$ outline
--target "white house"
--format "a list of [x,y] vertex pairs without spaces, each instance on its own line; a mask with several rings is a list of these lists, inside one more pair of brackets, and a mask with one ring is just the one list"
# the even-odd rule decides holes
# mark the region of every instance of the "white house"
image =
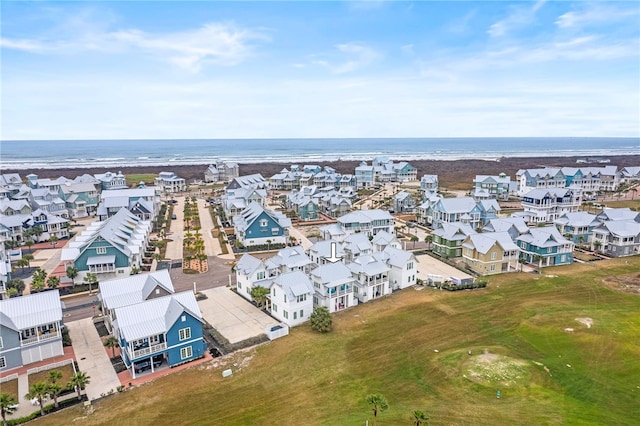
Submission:
[[295,326],[308,321],[313,309],[313,302],[314,288],[306,274],[301,271],[295,271],[280,275],[273,279],[270,289],[270,306],[271,314],[280,321],[290,326]]
[[356,280],[353,276],[349,268],[339,262],[335,263],[327,263],[311,271],[310,278],[315,291],[313,298],[314,306],[322,306],[327,308],[330,313],[336,312],[357,305],[357,300],[354,296],[354,289],[356,285]]
[[373,255],[365,255],[357,258],[351,263],[346,265],[350,270],[357,281],[355,289],[355,295],[362,304],[391,293],[389,274],[390,268],[379,256]]
[[154,180],[154,185],[160,188],[163,193],[174,193],[186,191],[187,187],[185,179],[179,177],[173,172],[160,172],[158,176]]

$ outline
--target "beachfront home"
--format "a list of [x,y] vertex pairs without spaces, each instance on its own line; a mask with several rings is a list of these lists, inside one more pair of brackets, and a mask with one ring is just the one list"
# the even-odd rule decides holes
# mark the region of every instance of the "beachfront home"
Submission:
[[477,200],[490,199],[507,200],[511,191],[511,178],[504,173],[500,173],[499,175],[476,175],[473,181],[474,185],[472,193],[473,198]]
[[465,223],[475,229],[485,225],[491,219],[496,218],[501,209],[496,200],[481,200],[477,201],[470,197],[459,197],[457,198],[438,198],[437,201],[430,203],[429,208],[422,211],[427,215],[426,222],[431,224],[436,228],[446,222],[450,223],[459,222]]
[[468,236],[476,233],[475,229],[466,223],[458,222],[449,223],[447,222],[442,222],[439,226],[432,231],[431,236],[432,234],[433,253],[445,258],[453,258],[462,256],[462,244]]
[[115,308],[114,335],[118,340],[122,359],[134,379],[138,373],[148,369],[152,372],[159,366],[165,362],[172,367],[203,357],[206,352],[207,346],[203,336],[203,328],[204,320],[194,295],[192,291],[186,291],[142,301],[136,304]]
[[103,221],[113,216],[122,209],[128,210],[133,215],[144,221],[149,221],[156,217],[160,209],[160,198],[159,189],[155,187],[138,188],[103,191],[100,195],[100,201],[97,210],[98,218]]
[[618,173],[620,183],[631,183],[640,181],[640,166],[636,166],[632,167],[625,167],[621,169]]
[[233,217],[233,221],[237,240],[245,246],[265,245],[276,244],[285,244],[288,242],[289,230],[292,221],[281,212],[267,209],[256,202],[252,202],[242,213]]
[[388,211],[377,209],[372,210],[361,210],[352,212],[344,215],[338,218],[338,223],[346,234],[363,233],[368,236],[375,236],[378,232],[385,231],[391,234],[395,234],[394,223],[394,218]]
[[523,215],[526,215],[530,223],[551,223],[564,214],[578,211],[582,203],[581,192],[579,188],[551,188],[549,189],[535,189],[528,192],[523,196],[521,204],[524,210]]
[[438,175],[429,175],[425,174],[421,179],[420,184],[420,189],[422,193],[422,201],[424,201],[431,196],[436,195],[438,191]]
[[310,279],[313,285],[315,291],[313,297],[313,305],[325,307],[332,313],[346,309],[357,304],[357,300],[354,296],[354,289],[356,285],[356,280],[353,276],[349,268],[342,263],[327,263],[313,270],[310,275]]
[[361,304],[386,295],[391,294],[391,288],[389,278],[390,267],[380,258],[379,254],[372,254],[360,256],[350,263],[346,265],[351,272],[353,277],[357,280],[354,292],[355,296]]
[[95,273],[100,281],[130,274],[133,270],[139,270],[144,252],[148,245],[151,227],[150,222],[141,220],[125,209],[121,209],[113,216],[105,221],[95,222],[90,225],[61,251],[61,260],[69,265],[73,264],[79,271],[78,279],[82,280],[88,273]]
[[572,254],[574,247],[573,241],[567,240],[558,230],[555,226],[540,227],[532,228],[527,233],[520,236],[516,239],[516,243],[519,247],[522,253],[521,258],[528,263],[536,265],[540,267],[558,265],[569,264],[573,262],[573,256]]
[[10,198],[11,196],[19,191],[23,184],[22,179],[18,173],[7,173],[3,174],[0,174],[0,194],[0,198]]
[[272,279],[272,284],[268,287],[270,291],[269,297],[270,301],[269,306],[270,312],[275,318],[291,327],[307,322],[313,310],[313,302],[314,288],[307,274],[299,270],[279,275]]
[[567,167],[559,168],[551,167],[519,170],[516,174],[516,180],[518,183],[518,195],[522,196],[535,189],[546,189],[571,187],[578,188],[583,192],[595,193],[599,191],[615,191],[620,183],[620,178],[616,166],[604,166],[602,167]]
[[99,196],[95,184],[91,183],[79,183],[68,180],[59,186],[58,195],[65,203],[69,217],[76,219],[96,215],[99,200]]
[[208,166],[204,173],[204,182],[209,183],[223,182],[227,182],[239,176],[239,166],[237,163],[229,161],[216,161],[215,163]]
[[465,265],[476,273],[482,275],[486,275],[516,271],[518,270],[520,251],[518,247],[512,240],[510,235],[506,232],[488,232],[468,235],[462,245],[462,255]]
[[125,189],[127,188],[126,177],[119,171],[118,173],[108,172],[101,174],[95,174],[94,177],[96,180],[100,182],[101,190],[103,191],[108,190]]
[[172,193],[177,193],[181,192],[186,191],[187,187],[185,179],[179,177],[173,172],[168,172],[162,171],[154,180],[154,185],[159,188],[161,192],[165,194]]
[[240,188],[247,189],[268,189],[268,181],[264,179],[261,174],[253,174],[251,175],[241,176],[233,178],[229,183],[225,189],[227,191]]
[[558,228],[559,232],[567,238],[578,244],[589,242],[594,228],[601,224],[596,218],[596,215],[582,211],[564,214],[554,221],[554,225]]
[[363,188],[369,188],[381,183],[390,182],[404,182],[417,180],[417,169],[406,162],[395,163],[387,157],[375,157],[370,165],[363,161],[355,169],[355,178],[358,189]]
[[28,364],[63,355],[62,332],[62,308],[58,290],[52,290],[8,299],[0,300],[0,371],[4,372],[21,367]]
[[634,220],[608,220],[593,228],[593,236],[591,242],[591,249],[599,251],[611,257],[620,257],[640,254],[640,223]]
[[393,207],[397,213],[409,213],[413,212],[416,206],[416,203],[411,194],[405,191],[401,191],[394,196],[393,201]]
[[99,290],[98,299],[101,304],[101,310],[105,319],[105,324],[109,331],[113,331],[113,324],[116,320],[115,309],[125,306],[138,304],[144,301],[159,297],[163,297],[175,293],[175,290],[167,269],[149,273],[132,275],[124,278],[102,281],[99,284]]

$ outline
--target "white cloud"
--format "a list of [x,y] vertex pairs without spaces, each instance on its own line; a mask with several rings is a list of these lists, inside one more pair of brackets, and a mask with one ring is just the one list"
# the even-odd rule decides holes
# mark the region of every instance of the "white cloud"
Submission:
[[637,25],[637,21],[640,10],[636,2],[632,2],[630,8],[620,8],[608,4],[594,3],[584,3],[579,10],[574,10],[560,15],[554,23],[561,29],[578,28],[593,25],[599,25],[603,24],[608,25],[617,23],[631,18],[635,19],[635,25]]
[[197,29],[178,32],[154,34],[135,29],[118,30],[99,33],[81,33],[64,40],[42,39],[21,40],[4,38],[0,39],[0,46],[3,48],[43,54],[71,54],[84,51],[115,52],[137,51],[157,59],[164,60],[182,68],[197,72],[205,65],[210,64],[229,66],[239,64],[251,54],[254,43],[270,40],[264,33],[248,29],[240,28],[233,24],[225,23],[208,23]]
[[536,12],[543,6],[546,0],[540,0],[530,7],[521,5],[509,7],[510,11],[507,17],[491,25],[487,32],[492,37],[499,37],[504,36],[508,33],[517,30],[530,24],[534,21]]
[[337,51],[330,55],[335,60],[320,59],[314,60],[313,63],[325,67],[333,74],[343,74],[352,72],[364,68],[380,58],[380,54],[372,48],[363,44],[354,42],[340,44],[335,46]]

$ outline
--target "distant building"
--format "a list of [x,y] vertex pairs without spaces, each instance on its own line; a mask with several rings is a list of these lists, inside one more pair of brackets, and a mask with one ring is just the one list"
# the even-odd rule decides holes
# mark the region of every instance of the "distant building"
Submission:
[[417,169],[406,162],[395,163],[386,157],[376,157],[369,166],[364,160],[360,165],[355,168],[355,176],[358,188],[369,188],[379,183],[392,182],[396,182],[417,181]]
[[239,176],[239,166],[237,163],[229,161],[218,161],[208,166],[204,173],[204,180],[206,183],[227,182]]
[[511,191],[511,178],[504,173],[496,176],[484,175],[477,175],[474,179],[473,198],[477,200],[488,199],[507,200]]
[[102,190],[125,189],[127,188],[126,178],[120,171],[117,173],[108,172],[103,174],[95,174],[94,176],[100,183]]
[[187,187],[185,179],[179,177],[173,172],[160,172],[158,176],[154,180],[154,185],[160,189],[162,193],[176,193],[186,191]]

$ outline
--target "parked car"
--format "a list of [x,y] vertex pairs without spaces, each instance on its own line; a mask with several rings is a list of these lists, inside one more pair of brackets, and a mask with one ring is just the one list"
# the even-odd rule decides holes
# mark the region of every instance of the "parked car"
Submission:
[[171,218],[172,220],[176,220],[177,218],[176,214],[172,214]]
[[[134,369],[136,373],[140,373],[145,371],[151,369],[151,363],[149,360],[145,360],[135,363],[134,364]],[[155,369],[156,368],[162,364],[165,358],[161,355],[157,355],[152,358],[153,365]]]

